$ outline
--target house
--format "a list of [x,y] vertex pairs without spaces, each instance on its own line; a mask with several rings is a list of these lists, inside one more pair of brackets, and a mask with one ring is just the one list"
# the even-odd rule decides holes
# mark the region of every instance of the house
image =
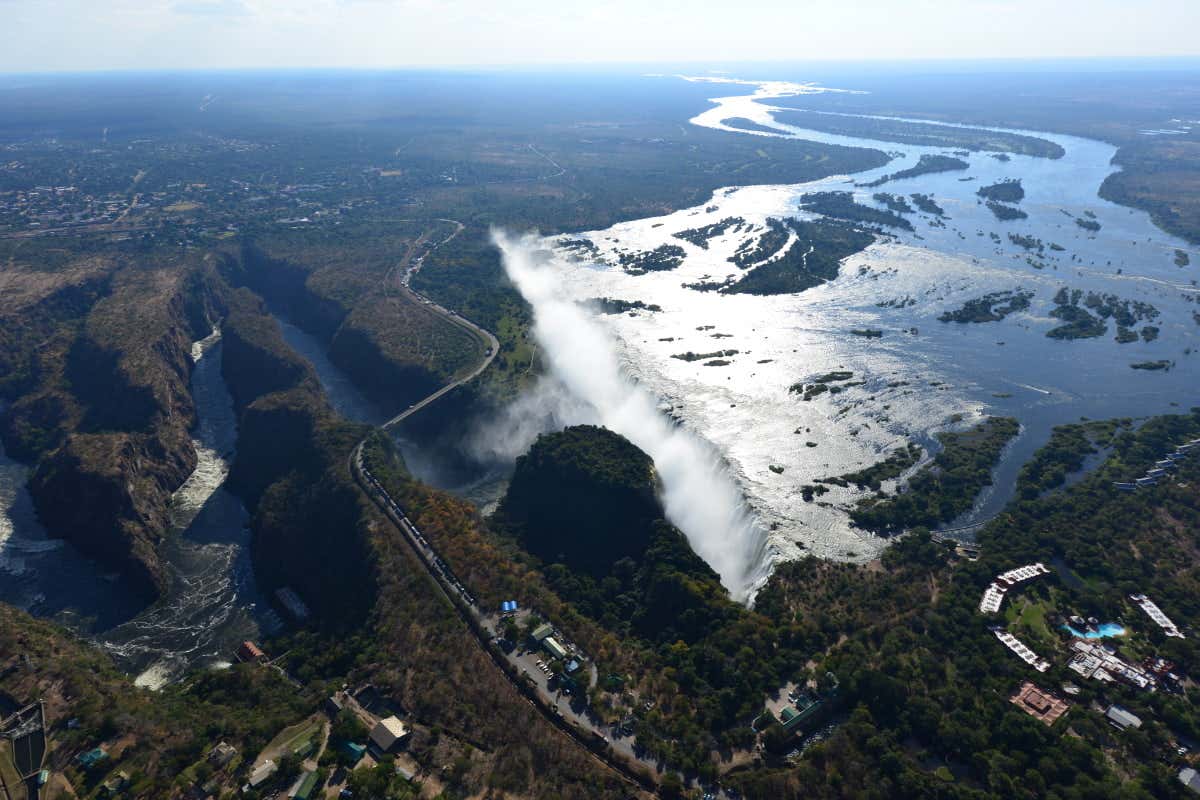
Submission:
[[336,693],[327,698],[324,709],[327,715],[332,718],[336,718],[345,706],[345,702],[341,693]]
[[316,771],[306,771],[300,776],[288,791],[287,797],[293,800],[310,800],[314,795],[318,777]]
[[100,792],[100,796],[112,796],[118,794],[128,786],[130,782],[130,778],[127,772],[121,770],[103,782]]
[[267,759],[260,765],[251,772],[247,784],[249,788],[257,788],[268,780],[277,770],[278,766],[273,760]]
[[1178,779],[1187,787],[1200,795],[1200,774],[1190,766],[1181,770],[1178,774]]
[[409,732],[405,724],[393,715],[378,722],[370,734],[370,740],[382,751],[386,752],[390,750],[399,742],[408,736]]
[[224,767],[237,755],[237,749],[221,740],[210,752],[207,758],[210,763],[218,768]]
[[548,636],[542,640],[542,647],[553,657],[558,659],[562,659],[566,657],[567,653],[564,647],[552,636]]
[[791,734],[800,732],[813,720],[825,710],[824,702],[806,693],[802,693],[796,697],[795,707],[784,707],[780,713],[780,721],[786,733]]
[[238,658],[244,662],[257,662],[265,659],[265,653],[252,641],[246,640],[241,643],[238,650]]
[[96,748],[81,754],[76,757],[76,761],[86,770],[108,758],[108,754],[100,747]]
[[1067,702],[1049,692],[1044,691],[1031,682],[1025,681],[1009,700],[1026,713],[1047,725],[1051,725],[1067,711],[1070,706]]
[[536,642],[541,642],[545,639],[553,634],[553,627],[548,623],[543,623],[543,624],[534,629],[530,637]]
[[1123,730],[1131,728],[1136,729],[1140,728],[1142,724],[1141,719],[1122,707],[1114,704],[1109,707],[1105,713],[1106,717],[1112,725],[1120,730]]

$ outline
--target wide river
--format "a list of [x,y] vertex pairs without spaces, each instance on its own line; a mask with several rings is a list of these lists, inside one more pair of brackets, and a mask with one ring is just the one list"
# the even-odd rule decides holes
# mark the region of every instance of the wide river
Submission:
[[[596,316],[617,341],[626,370],[686,427],[718,448],[766,532],[768,560],[808,553],[856,562],[876,556],[886,541],[851,526],[846,511],[863,493],[837,487],[816,502],[804,502],[799,488],[817,478],[841,475],[873,464],[907,441],[930,445],[934,434],[994,415],[1016,416],[1024,429],[999,466],[996,483],[955,526],[990,517],[1008,500],[1018,466],[1047,438],[1053,426],[1086,417],[1147,416],[1194,405],[1200,367],[1200,321],[1196,280],[1200,251],[1154,227],[1147,214],[1104,201],[1097,194],[1116,149],[1102,142],[1041,132],[1013,131],[1058,143],[1066,152],[1060,159],[958,151],[970,168],[864,186],[860,185],[916,164],[922,155],[954,154],[949,150],[826,134],[775,122],[775,106],[802,107],[814,88],[779,83],[751,84],[752,93],[720,98],[690,122],[741,136],[773,136],[889,151],[893,161],[878,169],[801,184],[722,189],[700,206],[573,237],[544,239],[564,296],[580,301],[604,297],[659,306],[661,310]],[[874,193],[930,194],[945,211],[944,219],[919,212],[905,214],[916,230],[895,229],[843,264],[838,278],[799,294],[766,296],[698,291],[685,285],[743,274],[729,259],[738,246],[760,234],[768,218],[814,217],[798,208],[802,195],[820,191],[851,191],[857,202],[880,208]],[[1055,295],[1062,286],[1154,305],[1157,340],[1116,343],[1114,322],[1102,337],[1068,341],[1048,338]],[[1031,308],[996,323],[968,324],[940,322],[939,315],[992,291],[1033,291]],[[1024,219],[1001,223],[976,195],[978,188],[1009,178],[1022,181]],[[646,252],[663,245],[682,246],[686,258],[674,269],[631,274],[619,266],[620,253]],[[849,371],[860,385],[804,402],[789,386],[835,369]],[[713,238],[704,249],[674,235],[736,216],[755,226]],[[736,349],[723,366],[672,356]],[[1132,362],[1172,361],[1169,371],[1133,370]],[[1043,240],[1042,253],[1025,250],[1009,234]],[[756,122],[756,131],[739,130],[725,123],[738,118]],[[878,329],[881,339],[853,335],[851,329]],[[595,247],[589,252],[568,245],[582,237]],[[1176,265],[1177,250],[1190,255],[1190,267]],[[761,580],[767,570],[760,564],[747,578]],[[747,542],[747,551],[765,552],[760,542]],[[1094,232],[1076,221],[1100,223]]]
[[[947,150],[825,134],[776,123],[772,103],[801,107],[811,88],[773,82],[751,85],[753,93],[718,98],[691,123],[746,136],[779,136],[890,151],[893,161],[873,171],[801,184],[722,189],[702,206],[584,234],[598,257],[581,258],[558,238],[540,241],[559,279],[557,291],[573,301],[604,297],[659,305],[662,311],[594,316],[616,345],[622,368],[692,435],[716,451],[755,522],[728,528],[752,564],[741,579],[760,583],[775,560],[809,552],[836,559],[863,560],[875,556],[886,542],[851,526],[846,510],[861,494],[835,487],[817,502],[803,502],[800,486],[874,464],[903,442],[931,443],[934,434],[994,414],[1017,416],[1024,429],[998,468],[996,484],[957,525],[989,517],[1006,502],[1017,470],[1055,425],[1080,419],[1158,414],[1195,404],[1200,330],[1195,282],[1200,252],[1154,227],[1146,214],[1100,200],[1097,189],[1113,168],[1114,147],[1096,141],[1038,132],[1022,132],[1061,144],[1062,159],[968,153],[969,169],[888,182],[877,189],[858,186]],[[0,600],[65,623],[112,653],[143,685],[158,686],[193,666],[223,664],[241,640],[278,624],[255,586],[249,563],[245,509],[223,486],[236,443],[236,419],[220,370],[220,336],[216,333],[194,346],[193,390],[200,422],[194,436],[199,466],[173,499],[172,529],[163,550],[173,578],[166,598],[147,609],[123,591],[118,581],[40,528],[25,488],[29,470],[0,453]],[[696,291],[684,285],[741,274],[727,258],[772,217],[811,217],[797,207],[802,194],[829,190],[852,191],[857,201],[875,206],[874,192],[929,194],[945,209],[946,218],[908,213],[916,231],[898,230],[848,260],[837,279],[799,294],[764,297]],[[1047,338],[1055,293],[1064,286],[1149,303],[1157,309],[1158,339],[1118,345],[1112,335],[1068,342]],[[312,361],[335,407],[348,418],[376,424],[385,418],[334,368],[318,340],[280,319],[288,343]],[[1019,288],[1035,293],[1029,310],[986,324],[942,323],[937,316],[985,293]],[[1026,219],[1001,223],[976,197],[977,188],[1011,177],[1022,180]],[[684,248],[686,259],[676,269],[633,276],[616,266],[618,251],[648,251],[666,243]],[[804,402],[787,390],[793,383],[833,370],[850,370],[859,386]],[[673,234],[736,216],[756,227],[716,237],[705,250]],[[723,367],[671,356],[737,349]],[[569,422],[583,404],[560,396],[550,417]],[[1031,253],[1009,239],[1009,233],[1043,239],[1043,253]],[[1132,371],[1131,362],[1173,361],[1170,371]],[[737,130],[724,122],[746,118],[774,132]],[[422,454],[406,446],[406,456],[418,474],[429,473]],[[879,328],[882,338],[862,338],[849,331]],[[1176,250],[1190,254],[1191,267],[1176,266]],[[1094,219],[1100,230],[1086,231],[1075,219]]]

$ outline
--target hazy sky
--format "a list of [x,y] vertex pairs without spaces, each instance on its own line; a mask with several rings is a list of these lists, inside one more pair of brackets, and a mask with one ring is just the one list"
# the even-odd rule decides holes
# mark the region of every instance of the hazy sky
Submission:
[[726,0],[229,0],[0,0],[0,71],[303,66],[392,66],[587,62],[706,61],[1200,55],[1200,0]]

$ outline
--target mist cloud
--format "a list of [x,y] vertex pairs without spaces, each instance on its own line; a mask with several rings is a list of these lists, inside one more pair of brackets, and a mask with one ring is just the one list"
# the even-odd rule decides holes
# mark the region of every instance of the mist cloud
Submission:
[[[695,551],[718,573],[734,598],[746,601],[767,569],[764,554],[766,536],[749,509],[716,449],[686,429],[676,425],[657,409],[657,400],[628,377],[608,331],[564,292],[550,252],[533,235],[517,236],[493,230],[493,240],[501,250],[507,274],[534,309],[534,332],[551,375],[510,419],[526,423],[539,418],[555,427],[580,422],[598,423],[628,438],[653,459],[663,485],[662,499],[668,519],[683,531]],[[526,424],[515,438],[532,440],[532,425]],[[550,392],[560,393],[558,399],[551,399]]]

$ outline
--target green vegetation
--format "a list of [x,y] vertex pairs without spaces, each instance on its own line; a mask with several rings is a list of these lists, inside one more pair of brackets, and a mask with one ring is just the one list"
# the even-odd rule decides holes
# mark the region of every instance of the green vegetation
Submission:
[[724,235],[727,231],[739,232],[746,223],[742,217],[729,217],[699,228],[689,229],[675,233],[674,237],[691,243],[703,249],[708,249],[709,240]]
[[1188,252],[1178,249],[1176,249],[1174,253],[1174,262],[1176,266],[1185,267],[1190,264],[1190,258]]
[[986,200],[1008,203],[1019,203],[1026,195],[1019,179],[1006,179],[994,184],[982,187],[977,190],[976,194]]
[[815,376],[805,381],[792,384],[789,388],[789,393],[800,394],[804,401],[810,401],[814,398],[827,392],[837,394],[852,386],[860,385],[862,382],[846,383],[853,377],[853,373],[849,371],[833,371],[828,373]]
[[1019,209],[994,201],[987,201],[986,206],[992,212],[997,219],[1001,221],[1010,221],[1028,218],[1027,213]]
[[676,245],[662,245],[650,251],[633,253],[627,252],[618,253],[618,262],[625,271],[632,275],[642,275],[652,271],[662,271],[674,269],[683,263],[686,254],[683,248]]
[[950,171],[964,170],[969,168],[969,163],[961,159],[943,155],[929,154],[924,154],[919,157],[917,164],[912,167],[882,176],[874,181],[862,184],[866,187],[876,187],[890,181],[918,177],[922,175]]
[[1108,176],[1100,187],[1100,196],[1106,200],[1146,211],[1159,227],[1194,244],[1200,244],[1200,169],[1197,158],[1200,153],[1200,142],[1170,137],[1147,137],[1131,136],[1117,152],[1113,162],[1123,167]]
[[766,231],[756,238],[748,239],[739,246],[729,261],[742,269],[746,269],[760,262],[765,261],[781,251],[789,239],[789,223],[776,218],[768,218],[766,222]]
[[888,193],[874,193],[873,198],[876,202],[880,203],[888,208],[888,210],[898,214],[913,213],[913,208],[908,203],[904,197]]
[[1173,366],[1173,362],[1168,360],[1155,360],[1151,361],[1136,362],[1129,365],[1135,370],[1156,371],[1164,371],[1168,370]]
[[1101,224],[1097,221],[1092,219],[1076,218],[1075,223],[1081,228],[1090,232],[1098,232],[1101,228]]
[[924,213],[930,214],[939,217],[945,217],[944,209],[936,203],[932,196],[921,193],[913,193],[910,196],[917,208]]
[[[1111,294],[1103,294],[1089,291],[1085,297],[1080,289],[1072,290],[1064,286],[1059,289],[1054,298],[1056,308],[1049,313],[1067,324],[1051,329],[1046,335],[1051,338],[1064,339],[1093,338],[1104,335],[1107,330],[1106,320],[1113,319],[1118,325],[1117,342],[1124,343],[1136,340],[1133,329],[1138,323],[1155,319],[1159,316],[1159,312],[1152,304],[1124,299]],[[1148,342],[1158,337],[1158,327],[1148,325],[1143,327],[1141,335]]]
[[850,513],[855,524],[876,532],[890,532],[922,526],[932,526],[952,520],[971,508],[975,498],[982,489],[992,483],[991,474],[1004,448],[1019,433],[1019,423],[1013,418],[989,417],[973,428],[963,432],[947,432],[936,435],[942,449],[934,456],[933,461],[910,479],[904,492],[893,497],[864,498]]
[[[106,775],[126,770],[132,778],[131,796],[165,796],[188,789],[185,773],[216,741],[223,739],[243,753],[257,752],[285,725],[305,715],[320,698],[319,690],[297,689],[274,671],[251,665],[199,672],[186,683],[173,685],[153,694],[132,686],[128,677],[118,672],[107,655],[51,624],[6,606],[0,609],[0,698],[45,701],[49,727],[49,766],[65,770],[79,792],[95,787]],[[103,745],[112,755],[97,772],[84,773],[70,763],[73,755]],[[113,745],[125,741],[120,750]]]
[[1035,251],[1042,255],[1046,245],[1038,238],[1026,235],[1010,233],[1008,235],[1008,240],[1015,245],[1019,246],[1028,251]]
[[994,292],[965,302],[961,308],[942,313],[938,318],[941,322],[978,323],[1000,321],[1012,313],[1027,310],[1034,295],[1032,291],[1018,289]]
[[595,298],[587,302],[603,314],[622,314],[637,311],[659,312],[663,309],[658,304],[647,304],[639,300],[630,301],[604,297],[606,298]]
[[833,191],[805,194],[800,198],[800,208],[836,219],[875,225],[894,227],[912,231],[913,227],[909,221],[893,213],[881,210],[855,202],[850,192]]
[[1064,155],[1063,149],[1053,142],[1029,136],[978,129],[939,125],[935,122],[921,123],[898,120],[825,114],[801,109],[787,109],[776,114],[776,119],[781,122],[821,131],[883,141],[934,147],[962,148],[967,150],[1022,154],[1058,159]]
[[1112,445],[1118,435],[1131,429],[1132,424],[1130,420],[1092,421],[1055,427],[1049,441],[1037,451],[1031,460],[1022,466],[1018,479],[1021,495],[1024,499],[1034,499],[1048,491],[1062,486],[1070,475],[1082,469],[1086,461]]
[[1107,326],[1103,320],[1091,315],[1085,310],[1076,305],[1059,305],[1049,314],[1065,323],[1050,330],[1045,335],[1050,338],[1070,340],[1103,336],[1107,330]]
[[681,360],[691,362],[715,358],[729,357],[740,353],[735,349],[728,349],[715,351],[708,353],[697,353],[690,351],[679,354],[674,354],[670,357]]
[[920,446],[910,443],[898,448],[884,460],[865,469],[831,478],[817,479],[817,483],[831,484],[845,487],[852,485],[862,488],[867,488],[879,493],[883,481],[896,479],[918,462],[924,451]]
[[[740,775],[735,785],[749,798],[935,796],[959,799],[1051,796],[1081,800],[1092,796],[1183,797],[1176,781],[1175,737],[1200,731],[1195,698],[1189,693],[1140,693],[1126,687],[1083,681],[1064,668],[1067,645],[1047,625],[1051,597],[1073,598],[1067,606],[1120,616],[1129,592],[1146,592],[1176,618],[1195,618],[1200,591],[1193,562],[1185,556],[1199,520],[1196,488],[1182,485],[1200,475],[1193,459],[1180,483],[1133,494],[1114,493],[1110,483],[1140,473],[1174,443],[1200,434],[1200,414],[1155,419],[1135,430],[1121,422],[1114,437],[1091,426],[1087,436],[1055,434],[1043,463],[1073,461],[1099,441],[1111,447],[1104,463],[1066,490],[1040,494],[1029,475],[1019,481],[1018,498],[978,534],[979,561],[957,561],[922,534],[909,535],[884,554],[882,571],[806,559],[781,566],[757,600],[756,610],[778,623],[803,626],[815,619],[835,630],[857,631],[819,660],[815,670],[835,670],[850,717],[825,743],[809,748],[797,763],[772,765]],[[1022,636],[1048,635],[1044,650],[1055,666],[1038,684],[1048,689],[1068,680],[1081,687],[1065,720],[1049,728],[1020,713],[1006,698],[1033,674],[999,646],[976,610],[980,593],[997,572],[1034,561],[1057,565],[1060,578],[1034,584],[1005,610],[1017,614]],[[1145,652],[1163,654],[1189,675],[1200,666],[1193,640],[1164,639],[1138,609],[1125,611],[1133,628],[1147,631],[1136,645]],[[1092,707],[1114,702],[1131,709],[1144,720],[1142,731],[1116,733]],[[946,766],[956,780],[947,784],[938,766]],[[1077,581],[1081,588],[1067,592],[1067,581]]]
[[749,273],[732,283],[721,287],[720,292],[728,294],[774,295],[799,292],[837,278],[842,260],[863,250],[875,241],[875,235],[841,223],[789,219],[784,229],[795,233],[797,238],[785,253],[772,261],[753,268]]

